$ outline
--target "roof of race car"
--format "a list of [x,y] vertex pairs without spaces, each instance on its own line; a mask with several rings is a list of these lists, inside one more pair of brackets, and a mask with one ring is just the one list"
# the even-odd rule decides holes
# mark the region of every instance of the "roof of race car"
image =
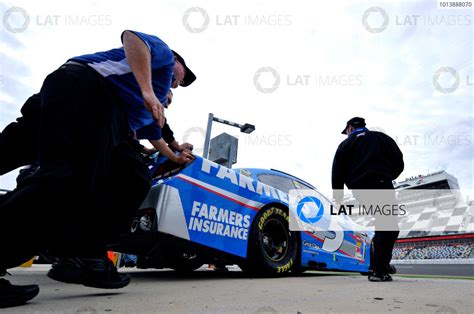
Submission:
[[313,185],[297,177],[282,171],[274,169],[251,168],[250,168],[236,168],[233,170],[238,171],[247,171],[249,172],[251,176],[256,176],[256,177],[261,174],[270,174],[278,176],[292,179],[302,184],[310,187],[314,189],[317,189]]

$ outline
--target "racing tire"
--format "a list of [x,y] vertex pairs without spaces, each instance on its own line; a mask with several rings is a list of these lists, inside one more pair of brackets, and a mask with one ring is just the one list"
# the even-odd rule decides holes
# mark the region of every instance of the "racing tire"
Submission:
[[246,272],[253,276],[277,276],[289,273],[297,264],[299,248],[297,233],[289,231],[289,216],[286,210],[276,207],[268,207],[259,211],[255,218],[250,231],[247,259],[240,267]]

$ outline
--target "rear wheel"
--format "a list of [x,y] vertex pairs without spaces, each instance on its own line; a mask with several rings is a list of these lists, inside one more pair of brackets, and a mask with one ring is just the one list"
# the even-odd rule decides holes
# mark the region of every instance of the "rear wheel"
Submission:
[[276,207],[268,207],[260,211],[257,215],[252,226],[250,234],[248,250],[248,255],[245,264],[240,267],[253,275],[272,276],[287,273],[295,266],[297,260],[298,244],[297,233],[289,231],[289,219],[287,211]]

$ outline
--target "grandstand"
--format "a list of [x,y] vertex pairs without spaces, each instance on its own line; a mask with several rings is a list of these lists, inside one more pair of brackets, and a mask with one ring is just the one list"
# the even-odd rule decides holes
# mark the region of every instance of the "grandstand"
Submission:
[[394,249],[392,257],[395,260],[420,260],[455,259],[470,259],[474,258],[474,234],[463,234],[427,237],[415,238],[404,238],[398,240]]
[[[442,260],[447,259],[474,260],[474,208],[473,201],[469,202],[463,199],[457,178],[445,171],[441,171],[429,174],[413,176],[400,182],[393,182],[400,205],[404,203],[410,214],[399,220],[400,235],[393,253],[393,258],[397,260]],[[367,217],[362,217],[357,215],[352,215],[352,219],[359,225],[372,226],[374,221]],[[345,195],[344,204],[358,204],[356,199],[350,195]]]
[[[394,182],[397,197],[399,204],[403,204],[408,213],[406,216],[400,216],[399,224],[400,238],[408,238],[423,237],[474,232],[474,207],[472,202],[466,202],[462,197],[457,179],[444,171],[441,171],[423,176],[421,175],[408,178],[399,183]],[[363,216],[355,212],[351,217],[358,225],[369,227],[373,226],[374,220],[369,216]],[[359,202],[350,194],[345,196],[343,204],[351,204],[357,206]]]
[[438,172],[433,173],[426,175],[422,175],[414,176],[407,178],[403,181],[399,182],[394,182],[394,186],[396,190],[407,189],[421,189],[454,190],[460,190],[459,184],[457,178],[443,170]]
[[399,238],[407,238],[437,236],[474,232],[474,207],[463,200],[457,178],[450,174],[444,171],[439,171],[425,176],[419,175],[394,184],[399,200],[405,204],[410,212],[409,217],[402,218],[399,223],[401,232]]
[[[393,260],[465,260],[474,258],[474,210],[472,202],[465,202],[462,198],[457,178],[443,170],[425,176],[419,175],[394,184],[396,191],[413,191],[414,193],[402,194],[407,197],[416,196],[412,199],[403,199],[412,212],[417,213],[407,220],[401,220],[400,225],[402,230],[393,252]],[[433,201],[433,196],[428,190],[444,191],[435,196],[437,201]],[[412,228],[407,227],[407,223],[413,223]],[[418,194],[416,190],[423,190]]]

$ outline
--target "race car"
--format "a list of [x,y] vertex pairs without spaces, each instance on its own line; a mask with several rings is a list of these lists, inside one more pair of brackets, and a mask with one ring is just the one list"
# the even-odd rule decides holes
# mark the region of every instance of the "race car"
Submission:
[[[310,190],[326,202],[330,202],[310,184],[298,178],[276,170],[254,169],[231,169],[198,156],[187,166],[180,166],[168,160],[158,162],[150,167],[153,175],[153,185],[132,223],[130,233],[123,236],[120,242],[112,247],[116,251],[139,256],[138,268],[170,268],[180,271],[193,271],[204,264],[227,265],[239,265],[241,269],[251,274],[273,276],[290,272],[299,273],[309,269],[368,272],[370,260],[371,235],[363,232],[349,231],[313,230],[291,231],[289,227],[289,192],[296,190]],[[354,223],[346,216],[342,223]]]

